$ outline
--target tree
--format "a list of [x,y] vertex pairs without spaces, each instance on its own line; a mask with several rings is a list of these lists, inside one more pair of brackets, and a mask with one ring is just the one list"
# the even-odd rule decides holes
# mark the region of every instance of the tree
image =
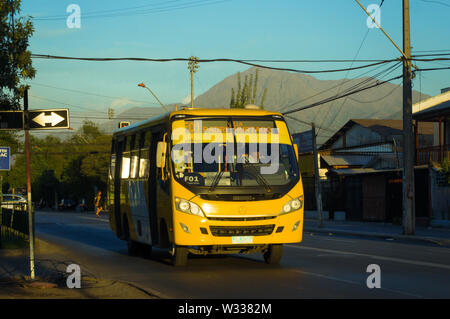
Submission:
[[34,31],[33,25],[30,18],[19,17],[14,19],[14,15],[20,12],[21,0],[2,0],[0,3],[0,109],[6,110],[10,109],[15,110],[21,109],[19,102],[22,97],[27,85],[21,84],[21,80],[34,78],[35,74],[35,70],[32,65],[31,56],[31,52],[27,50],[29,43],[29,39],[32,35]]
[[[230,108],[243,108],[249,104],[255,104],[257,100],[257,91],[258,73],[259,69],[256,69],[254,79],[251,73],[249,78],[247,74],[244,79],[244,84],[245,85],[241,86],[241,80],[240,73],[237,74],[238,85],[237,94],[232,87],[231,93]],[[267,92],[267,88],[265,88],[259,104],[260,108],[264,108],[264,102]]]

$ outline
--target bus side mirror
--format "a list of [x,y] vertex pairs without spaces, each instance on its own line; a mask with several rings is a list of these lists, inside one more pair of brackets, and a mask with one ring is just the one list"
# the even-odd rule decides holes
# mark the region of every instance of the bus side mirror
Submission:
[[297,144],[292,145],[294,146],[295,153],[297,160],[298,161],[299,161],[299,157],[298,146]]
[[157,168],[164,168],[167,144],[166,142],[160,141],[157,145],[156,164]]

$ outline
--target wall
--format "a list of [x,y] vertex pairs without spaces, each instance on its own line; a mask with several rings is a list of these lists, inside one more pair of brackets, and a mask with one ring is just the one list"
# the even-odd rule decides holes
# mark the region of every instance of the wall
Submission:
[[[381,142],[382,140],[381,136],[377,133],[374,132],[367,128],[365,128],[359,125],[355,125],[347,131],[345,135],[346,139],[346,147],[350,147]],[[340,137],[331,147],[331,149],[343,148],[343,137]]]
[[435,220],[450,220],[450,186],[444,182],[443,181],[443,177],[439,170],[432,168],[430,171],[431,197],[431,201],[432,217]]

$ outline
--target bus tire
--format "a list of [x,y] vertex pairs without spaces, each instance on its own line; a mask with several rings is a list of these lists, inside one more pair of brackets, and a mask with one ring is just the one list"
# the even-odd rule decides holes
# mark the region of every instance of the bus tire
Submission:
[[143,257],[147,257],[147,258],[151,257],[152,253],[152,245],[144,244],[142,244],[141,251],[141,252],[143,256]]
[[188,255],[188,248],[183,246],[177,246],[179,245],[172,244],[171,258],[172,264],[173,266],[178,267],[185,266],[187,265]]
[[128,255],[133,256],[137,256],[139,253],[139,248],[140,248],[138,243],[132,240],[131,241],[130,230],[126,216],[124,216],[124,224],[123,222],[125,237],[127,244]]
[[281,244],[270,244],[267,249],[263,254],[264,259],[267,264],[274,265],[278,265],[280,262],[282,257],[283,251],[283,245]]

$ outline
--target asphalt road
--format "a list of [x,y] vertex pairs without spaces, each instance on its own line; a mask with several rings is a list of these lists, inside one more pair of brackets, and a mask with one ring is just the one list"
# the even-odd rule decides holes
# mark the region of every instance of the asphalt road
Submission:
[[[305,233],[303,243],[284,246],[284,255],[280,266],[267,266],[260,254],[198,257],[194,256],[189,259],[188,267],[182,268],[171,267],[168,252],[155,250],[150,258],[128,256],[125,242],[118,240],[110,229],[107,215],[97,219],[93,213],[46,212],[38,211],[35,216],[37,237],[58,245],[64,247],[64,254],[69,258],[78,262],[81,268],[104,278],[124,280],[163,297],[174,298],[346,298],[450,298],[450,249],[431,244],[417,244],[387,240]],[[367,277],[371,274],[365,271],[370,264],[378,264],[381,269],[381,288],[369,289],[366,284]]]

